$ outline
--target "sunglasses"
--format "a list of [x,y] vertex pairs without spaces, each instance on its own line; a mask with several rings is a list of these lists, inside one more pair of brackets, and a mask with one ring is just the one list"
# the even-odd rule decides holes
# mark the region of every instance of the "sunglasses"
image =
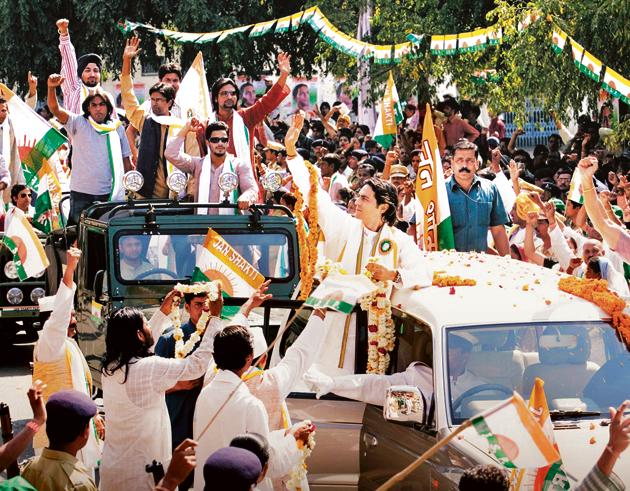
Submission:
[[219,143],[227,143],[229,142],[229,138],[225,137],[210,137],[208,140],[212,143],[214,144]]
[[219,92],[219,95],[224,97],[229,96],[236,96],[237,92],[235,91],[223,91]]
[[29,197],[30,199],[31,195],[30,193],[21,193],[20,195],[19,193],[19,198],[24,198]]

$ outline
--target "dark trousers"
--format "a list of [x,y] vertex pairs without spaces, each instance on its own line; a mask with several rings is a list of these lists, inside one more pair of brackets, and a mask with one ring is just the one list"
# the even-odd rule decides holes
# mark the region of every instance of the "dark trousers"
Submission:
[[86,209],[96,201],[105,202],[109,201],[109,194],[99,195],[94,195],[73,191],[70,192],[70,212],[68,220],[68,225],[78,225],[82,211]]

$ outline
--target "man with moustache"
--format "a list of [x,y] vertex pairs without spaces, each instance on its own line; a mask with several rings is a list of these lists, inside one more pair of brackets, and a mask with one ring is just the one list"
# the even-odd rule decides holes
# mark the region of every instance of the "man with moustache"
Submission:
[[466,140],[460,140],[453,148],[452,166],[453,174],[446,182],[446,186],[451,214],[454,235],[455,247],[456,251],[475,251],[484,252],[488,250],[488,228],[491,232],[494,242],[494,249],[501,255],[509,255],[509,244],[505,226],[509,221],[499,192],[494,182],[475,176],[479,166],[478,159],[478,150],[475,144]]

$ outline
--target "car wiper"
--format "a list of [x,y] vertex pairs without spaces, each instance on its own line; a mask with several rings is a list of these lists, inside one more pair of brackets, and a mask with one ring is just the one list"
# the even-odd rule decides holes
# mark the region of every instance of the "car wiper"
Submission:
[[598,416],[602,414],[602,413],[595,411],[566,410],[551,410],[550,413],[551,420],[553,421],[561,419],[570,418],[578,419],[586,417],[594,416]]

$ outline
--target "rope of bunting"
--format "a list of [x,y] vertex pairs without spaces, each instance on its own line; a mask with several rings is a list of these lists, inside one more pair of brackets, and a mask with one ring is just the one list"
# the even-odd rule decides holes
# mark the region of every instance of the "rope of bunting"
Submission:
[[[202,44],[212,42],[221,42],[232,35],[249,31],[249,38],[255,38],[272,32],[281,33],[298,29],[306,23],[317,33],[320,38],[338,50],[348,55],[381,64],[398,63],[406,56],[413,56],[425,36],[424,34],[409,34],[405,43],[382,45],[368,43],[349,36],[336,28],[316,6],[278,19],[207,33],[189,33],[157,28],[147,24],[124,20],[119,21],[118,27],[126,35],[139,28],[181,43],[189,43]],[[563,52],[568,38],[570,43],[574,62],[581,72],[595,81],[601,83],[601,87],[614,97],[630,105],[630,81],[614,70],[603,63],[555,25],[552,35],[552,47],[559,55]],[[478,51],[501,43],[503,39],[502,27],[494,26],[457,34],[430,35],[430,53],[437,56],[445,56]],[[519,32],[529,27],[541,17],[536,11],[526,13],[517,26]],[[474,75],[479,83],[500,81],[491,71],[486,70]]]

